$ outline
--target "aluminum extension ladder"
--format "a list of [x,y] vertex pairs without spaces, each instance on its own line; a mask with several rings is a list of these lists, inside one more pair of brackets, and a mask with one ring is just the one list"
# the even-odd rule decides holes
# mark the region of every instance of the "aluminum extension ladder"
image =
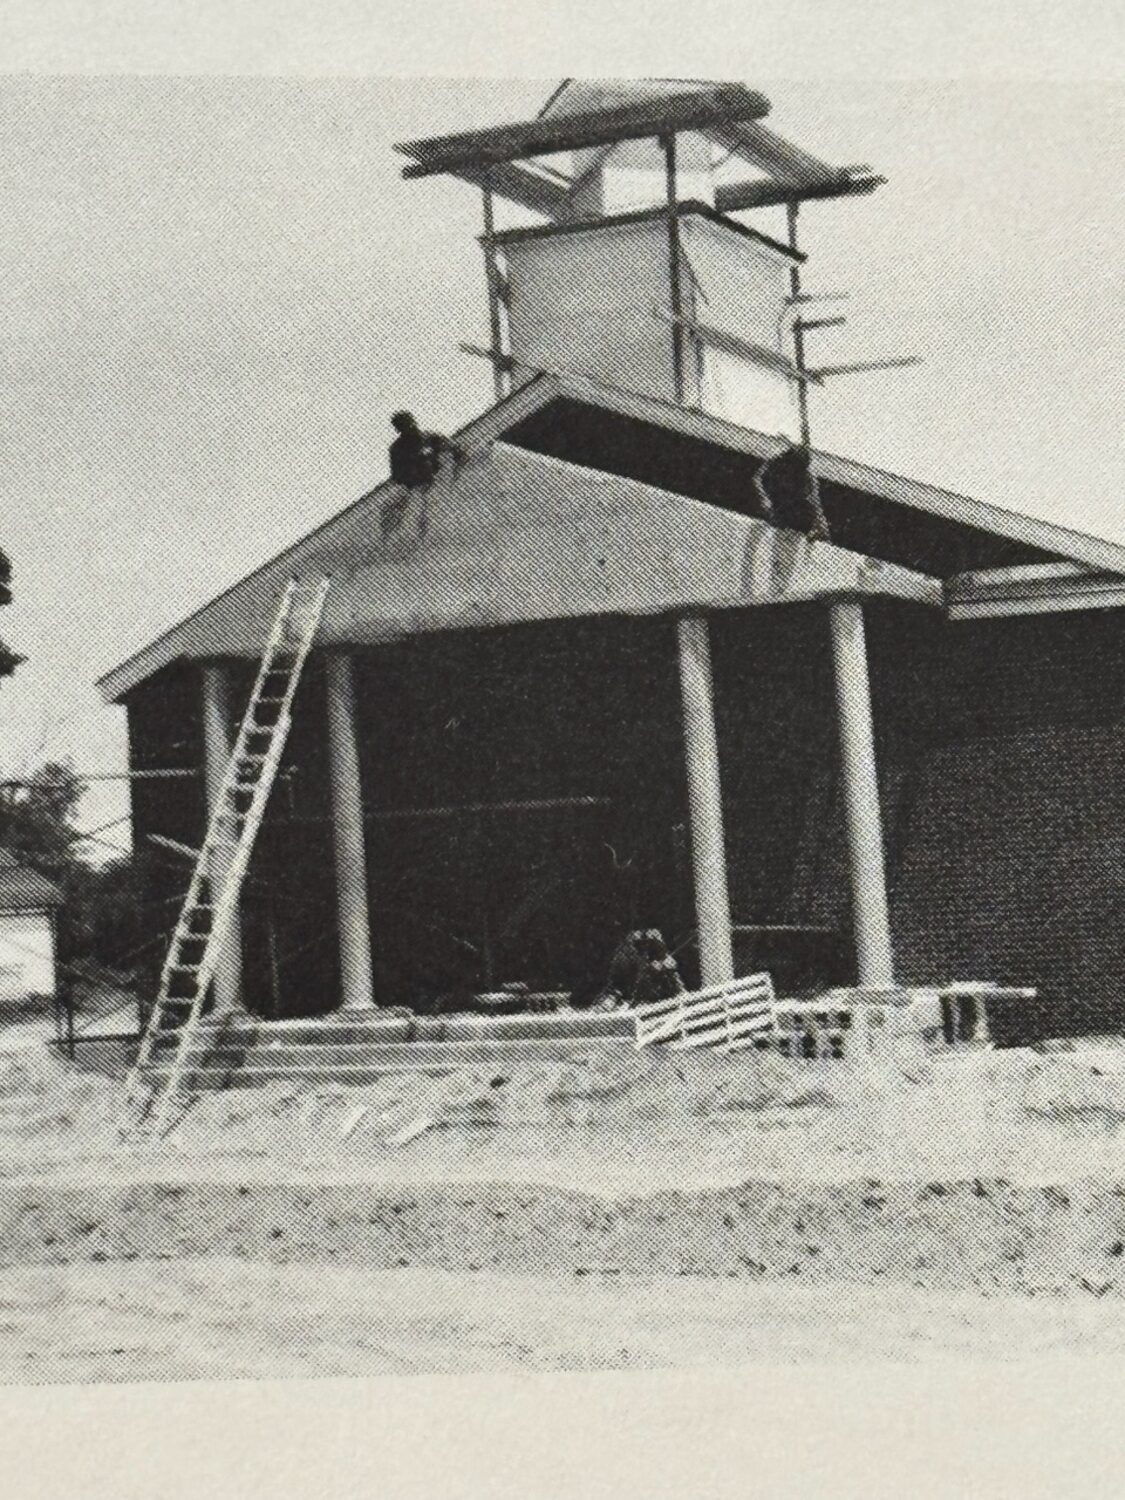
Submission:
[[[330,579],[293,579],[285,587],[262,657],[260,666],[163,966],[159,990],[127,1082],[122,1131],[143,1126],[157,1137],[176,1097],[188,1054],[231,926],[252,853],[289,734],[293,700],[320,623]],[[146,1069],[158,1073],[151,1089],[143,1099]],[[166,1065],[157,1050],[170,1054]]]

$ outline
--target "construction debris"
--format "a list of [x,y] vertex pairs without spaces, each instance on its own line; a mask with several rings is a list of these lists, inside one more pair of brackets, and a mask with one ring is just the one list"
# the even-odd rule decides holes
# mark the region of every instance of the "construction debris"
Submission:
[[666,1042],[674,1050],[714,1048],[730,1053],[754,1046],[759,1036],[773,1027],[776,998],[770,974],[762,973],[731,980],[690,993],[685,993],[636,1008],[636,1044],[638,1048]]

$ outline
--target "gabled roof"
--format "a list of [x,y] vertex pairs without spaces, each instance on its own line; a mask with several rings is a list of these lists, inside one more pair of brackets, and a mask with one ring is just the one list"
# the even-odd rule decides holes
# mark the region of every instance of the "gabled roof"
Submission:
[[[776,561],[792,536],[753,518],[752,472],[761,459],[781,451],[783,440],[692,410],[582,378],[543,372],[461,430],[458,440],[481,457],[468,466],[458,498],[437,490],[430,534],[439,545],[401,553],[381,541],[381,512],[394,487],[382,484],[105,675],[98,684],[108,701],[117,701],[146,678],[179,658],[255,654],[284,583],[294,572],[326,571],[351,581],[332,590],[324,628],[327,641],[376,641],[416,631],[463,628],[570,613],[658,612],[693,602],[730,607],[830,594],[851,577],[854,590],[940,602],[939,578],[1011,561],[1078,563],[1084,568],[1125,576],[1125,547],[828,453],[815,452],[813,461],[840,545],[817,549],[832,566],[819,574],[804,557],[789,593],[775,594],[752,569],[735,587],[731,558],[751,552]],[[947,536],[967,538],[965,552],[984,559],[947,568],[899,565],[895,527],[920,534],[919,550],[948,555]],[[605,535],[608,552],[603,566],[591,539]],[[846,535],[871,536],[866,546],[849,546]],[[640,476],[656,469],[665,476],[660,485]],[[875,570],[861,568],[864,557],[876,560]]]
[[753,121],[769,112],[769,103],[764,96],[739,84],[708,84],[700,89],[671,95],[647,90],[622,102],[550,116],[400,143],[395,149],[415,159],[403,172],[408,177],[459,172],[463,167],[505,163],[657,135],[663,132],[727,127],[736,122]]
[[40,911],[62,905],[64,898],[61,889],[54,883],[36,871],[21,863],[9,850],[0,848],[0,913]]
[[[716,209],[728,213],[781,204],[790,201],[869,193],[886,181],[865,167],[836,168],[797,147],[758,122],[742,121],[704,131],[725,149],[765,174],[763,180],[722,183],[716,187]],[[564,78],[538,113],[537,119],[554,118],[649,100],[670,100],[714,86],[710,80],[657,78],[607,79]]]
[[462,471],[407,499],[399,488],[387,483],[160,637],[100,682],[107,699],[117,700],[148,677],[181,658],[209,659],[258,655],[288,577],[329,575],[333,580],[317,642],[324,647],[378,643],[415,634],[581,616],[659,614],[685,609],[777,605],[848,594],[886,595],[941,606],[939,582],[735,513],[623,477],[496,442],[477,423],[477,432],[461,435],[476,452]]
[[[541,432],[553,426],[562,406],[621,419],[625,443],[635,433],[631,448],[636,457],[651,457],[647,447],[654,432],[680,436],[690,444],[690,466],[696,466],[699,452],[712,451],[730,483],[745,491],[743,459],[757,460],[777,454],[787,441],[696,410],[575,375],[542,374],[494,410],[499,415],[509,404],[514,419],[503,424],[509,441],[524,441],[540,450]],[[1125,546],[818,449],[812,456],[812,469],[824,484],[852,498],[850,508],[859,517],[878,514],[878,502],[1035,553],[1043,555],[1028,561],[1070,561],[1108,572],[1125,574]],[[604,452],[589,453],[586,461],[599,464],[608,461]],[[679,493],[693,493],[668,477],[662,482]],[[918,563],[925,572],[946,576],[937,566]],[[526,438],[522,435],[536,422],[541,430]],[[717,503],[728,503],[726,495],[714,494]],[[947,571],[966,572],[968,565]]]

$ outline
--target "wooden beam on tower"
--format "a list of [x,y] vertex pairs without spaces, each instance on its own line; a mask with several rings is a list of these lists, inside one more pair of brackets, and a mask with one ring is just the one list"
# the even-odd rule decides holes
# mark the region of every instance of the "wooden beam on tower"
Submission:
[[700,342],[767,368],[793,381],[809,378],[814,383],[820,383],[813,374],[800,372],[792,360],[765,346],[697,321],[685,315],[678,316],[657,305],[654,309],[655,316],[673,325],[677,324]]
[[466,167],[515,161],[624,140],[661,136],[676,132],[757,119],[769,112],[769,102],[763,95],[739,85],[725,84],[678,96],[644,100],[630,104],[403,143],[395,149],[416,159],[402,173],[408,178],[462,171]]
[[842,175],[830,176],[818,182],[801,184],[772,178],[719,185],[716,190],[716,209],[724,214],[783,205],[792,201],[806,201],[869,194],[887,181],[884,177],[872,174],[857,177]]
[[681,262],[682,258],[677,189],[677,160],[676,137],[674,132],[662,137],[665,159],[666,181],[666,203],[672,333],[673,375],[675,398],[680,405],[684,404],[686,391],[685,378],[683,311],[681,280]]

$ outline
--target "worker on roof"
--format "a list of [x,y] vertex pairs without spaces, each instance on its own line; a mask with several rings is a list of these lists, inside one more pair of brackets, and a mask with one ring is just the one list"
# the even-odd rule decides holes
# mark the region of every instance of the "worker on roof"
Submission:
[[401,527],[410,505],[410,494],[419,492],[422,497],[417,522],[418,538],[425,537],[428,527],[426,494],[442,470],[443,460],[448,456],[452,461],[455,474],[469,457],[465,450],[441,434],[421,430],[413,414],[407,411],[398,411],[390,419],[398,435],[392,442],[389,449],[391,480],[401,488],[383,506],[380,520],[384,540]]
[[392,416],[391,422],[398,435],[392,442],[389,450],[391,479],[409,489],[424,489],[433,483],[441,469],[443,457],[450,456],[457,468],[463,463],[467,455],[461,447],[442,435],[421,430],[413,414],[407,411],[399,411]]
[[805,444],[788,442],[781,451],[761,463],[753,476],[753,483],[758,495],[763,518],[782,527],[804,530],[811,540],[830,540],[829,527],[820,497],[818,480],[812,472],[810,450]]

